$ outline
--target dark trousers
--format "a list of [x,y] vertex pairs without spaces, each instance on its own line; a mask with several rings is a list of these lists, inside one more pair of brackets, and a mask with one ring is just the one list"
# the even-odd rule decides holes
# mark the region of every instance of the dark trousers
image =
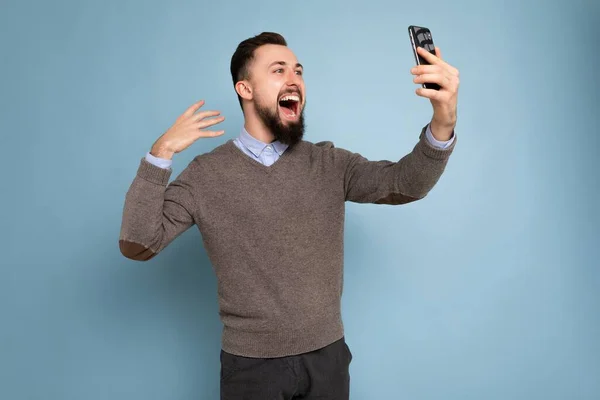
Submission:
[[283,400],[300,399],[345,400],[349,399],[349,391],[350,379],[349,368],[352,358],[352,354],[343,337],[341,339],[323,348],[303,354],[278,358],[250,358],[234,355],[221,350],[221,378],[220,382],[221,400]]

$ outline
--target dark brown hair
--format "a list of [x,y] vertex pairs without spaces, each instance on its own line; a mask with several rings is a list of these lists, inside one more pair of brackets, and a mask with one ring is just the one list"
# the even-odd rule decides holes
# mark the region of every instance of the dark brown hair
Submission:
[[[271,32],[263,32],[255,36],[242,41],[238,46],[231,59],[230,69],[234,86],[238,81],[248,79],[249,77],[249,67],[254,57],[254,53],[257,48],[264,45],[271,44],[287,46],[287,43],[283,36],[277,33]],[[242,107],[242,99],[238,94],[238,101]]]

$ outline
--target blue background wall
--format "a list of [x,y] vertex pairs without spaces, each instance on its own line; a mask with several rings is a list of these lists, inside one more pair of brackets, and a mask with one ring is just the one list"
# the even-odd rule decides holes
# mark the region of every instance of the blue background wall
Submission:
[[218,399],[220,324],[217,314],[216,282],[196,229],[191,229],[151,262],[139,263],[122,258],[117,245],[124,196],[142,156],[182,111],[198,99],[206,99],[206,109],[220,109],[226,117],[224,137],[199,141],[174,159],[175,176],[194,157],[237,135],[243,121],[229,76],[229,59],[239,41],[265,30],[282,32],[306,68],[308,141],[328,140],[373,159],[398,159],[411,150],[432,113],[429,101],[415,95],[410,70],[414,63],[406,30],[409,24],[429,26],[446,59],[461,70],[457,148],[443,177],[426,200],[402,207],[347,204],[346,277],[343,301],[347,340],[354,355],[352,366],[352,399],[597,399],[600,388],[600,274],[598,261],[600,184],[597,161],[600,150],[598,84],[599,3],[591,1],[559,2],[412,2],[380,1],[229,2],[96,1],[1,2],[0,120],[2,172],[0,310],[0,399]]

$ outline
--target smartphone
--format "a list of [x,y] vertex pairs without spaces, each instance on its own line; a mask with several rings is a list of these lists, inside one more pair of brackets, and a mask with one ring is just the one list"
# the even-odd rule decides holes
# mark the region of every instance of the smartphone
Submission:
[[[417,53],[417,47],[422,47],[431,53],[435,55],[435,47],[430,29],[429,28],[411,25],[408,28],[409,35],[411,42],[413,52],[417,65],[430,65],[427,61]],[[423,83],[423,88],[438,90],[441,88],[437,83]]]

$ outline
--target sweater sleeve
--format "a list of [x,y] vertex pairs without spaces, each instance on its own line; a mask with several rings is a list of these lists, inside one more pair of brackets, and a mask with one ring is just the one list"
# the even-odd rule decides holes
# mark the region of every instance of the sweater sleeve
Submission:
[[194,223],[193,199],[189,185],[191,170],[190,165],[171,183],[167,184],[172,172],[170,168],[164,169],[150,163],[145,159],[141,159],[136,175],[127,192],[125,197],[119,241],[119,247],[122,254],[126,257],[134,260],[145,261],[154,257],[178,236],[191,227]]
[[396,162],[388,161],[370,161],[359,154],[348,152],[344,177],[346,200],[351,202],[396,205],[409,203],[424,198],[437,182],[444,171],[450,156],[456,144],[456,137],[450,146],[444,149],[435,148],[426,138],[426,126],[422,130],[418,141],[413,150]]

